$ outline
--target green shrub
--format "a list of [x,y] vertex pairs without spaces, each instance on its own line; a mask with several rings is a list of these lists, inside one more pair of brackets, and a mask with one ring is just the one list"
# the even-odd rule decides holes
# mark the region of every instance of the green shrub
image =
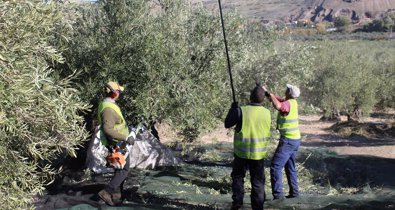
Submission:
[[365,25],[364,24],[363,30],[369,32],[377,31],[380,32],[391,32],[394,30],[395,20],[395,13],[394,11],[390,11],[386,13],[379,18],[372,21],[372,22]]
[[88,106],[81,101],[67,79],[60,80],[51,67],[58,62],[65,62],[58,49],[50,44],[56,34],[68,39],[62,32],[69,30],[67,21],[63,19],[62,6],[54,3],[45,3],[38,1],[17,0],[19,1],[0,1],[0,27],[1,31],[0,36],[0,159],[2,163],[0,167],[0,204],[5,209],[24,209],[29,206],[34,195],[41,192],[46,184],[52,181],[53,175],[57,173],[56,169],[51,167],[51,163],[65,153],[75,156],[75,149],[87,136],[82,124],[83,120],[78,116],[78,112],[85,110]]
[[[167,120],[183,134],[186,139],[192,140],[201,132],[214,126],[218,119],[222,120],[231,101],[229,79],[227,72],[222,32],[218,14],[214,14],[202,8],[192,8],[185,1],[161,1],[161,4],[152,10],[147,2],[142,0],[125,0],[121,1],[101,1],[96,5],[86,5],[78,11],[81,15],[74,25],[75,32],[64,53],[67,59],[67,65],[73,69],[80,69],[81,73],[78,79],[73,80],[81,85],[81,97],[96,106],[101,97],[103,84],[112,78],[126,85],[126,90],[120,101],[128,120],[135,124],[144,121],[148,123],[163,119]],[[245,54],[252,46],[246,44],[246,39],[243,33],[248,32],[246,22],[233,13],[226,13],[225,18],[232,67],[245,60]],[[69,70],[63,66],[59,66],[60,72],[70,74]],[[253,78],[247,78],[252,82],[248,85],[253,85]],[[96,118],[94,112],[91,118]]]
[[334,22],[334,26],[338,28],[341,31],[345,31],[350,24],[351,22],[349,18],[344,16],[339,16],[335,18]]
[[361,112],[365,115],[369,114],[374,106],[379,103],[382,106],[391,106],[393,95],[389,92],[394,90],[394,84],[391,82],[394,78],[393,72],[394,58],[390,55],[394,53],[392,41],[358,41],[352,42],[348,41],[336,42],[328,42],[321,42],[316,55],[317,57],[314,74],[309,85],[308,97],[311,104],[326,110],[326,117],[342,112],[346,112],[349,115],[357,114]]

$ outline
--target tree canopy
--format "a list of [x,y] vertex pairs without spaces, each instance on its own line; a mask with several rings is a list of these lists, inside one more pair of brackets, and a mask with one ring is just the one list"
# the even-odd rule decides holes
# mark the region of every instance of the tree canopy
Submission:
[[[0,2],[0,104],[0,159],[3,163],[0,172],[0,202],[9,209],[27,208],[31,203],[32,196],[41,192],[59,171],[59,164],[66,155],[75,156],[76,150],[88,138],[89,132],[85,125],[96,118],[96,106],[103,96],[104,83],[114,79],[127,87],[119,102],[129,123],[134,125],[141,122],[149,124],[165,119],[185,140],[192,141],[222,121],[232,101],[219,14],[197,5],[193,6],[182,0],[164,0],[159,2],[142,0],[99,1],[94,3],[78,4],[36,0],[9,0]],[[226,12],[224,18],[229,47],[230,59],[237,99],[242,105],[248,103],[249,91],[255,86],[255,79],[259,79],[270,91],[282,95],[288,82],[298,86],[302,89],[301,108],[313,106],[326,111],[325,116],[337,111],[351,113],[355,110],[360,110],[367,115],[375,107],[394,107],[394,43],[390,41],[331,41],[303,42],[293,40],[287,36],[290,30],[285,27],[265,26],[245,20],[235,12]]]

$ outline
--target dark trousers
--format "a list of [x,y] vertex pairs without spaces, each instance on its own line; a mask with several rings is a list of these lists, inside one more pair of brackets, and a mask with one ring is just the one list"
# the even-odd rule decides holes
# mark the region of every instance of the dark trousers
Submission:
[[295,197],[299,195],[298,186],[298,182],[296,166],[296,154],[300,145],[300,140],[293,140],[281,137],[274,155],[272,159],[270,170],[271,180],[272,193],[274,198],[279,198],[284,197],[283,191],[282,176],[282,170],[284,167],[289,187],[289,195]]
[[252,160],[240,158],[235,155],[234,158],[232,171],[231,175],[232,179],[232,189],[233,193],[232,197],[233,201],[233,206],[242,206],[243,202],[244,194],[244,179],[247,169],[249,169],[251,179],[250,181],[252,186],[251,193],[251,204],[253,210],[263,210],[263,208],[265,197],[265,193],[264,186],[265,182],[264,165],[264,159],[258,160]]
[[122,169],[116,169],[115,168],[114,175],[109,183],[106,187],[105,189],[110,193],[120,193],[122,190],[122,186],[128,175],[129,169],[130,167],[129,158],[127,158],[126,161],[125,167]]

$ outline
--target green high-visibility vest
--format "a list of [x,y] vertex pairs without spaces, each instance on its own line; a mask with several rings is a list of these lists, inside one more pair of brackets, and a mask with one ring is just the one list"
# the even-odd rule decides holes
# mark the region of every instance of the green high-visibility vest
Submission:
[[294,99],[289,99],[290,107],[290,111],[288,115],[287,116],[283,116],[280,112],[278,113],[277,122],[277,128],[282,136],[291,139],[298,140],[302,137],[301,136],[299,128],[298,109],[298,105],[296,100]]
[[265,158],[267,155],[267,148],[269,144],[269,138],[271,134],[270,129],[271,120],[270,111],[262,106],[256,106],[249,105],[245,106],[241,106],[242,114],[242,123],[241,130],[235,133],[234,140],[234,152],[238,157],[246,159],[259,160]]
[[[120,133],[127,136],[129,133],[128,126],[127,128],[126,122],[119,107],[119,106],[114,103],[106,101],[102,101],[99,105],[98,110],[98,119],[101,126],[102,124],[102,121],[101,116],[104,109],[109,108],[113,109],[119,116],[121,118],[121,122],[115,125],[114,124],[114,129]],[[100,138],[103,145],[107,146],[109,143],[108,139],[107,138],[104,134],[104,130],[103,130],[102,126],[101,127],[101,134]]]

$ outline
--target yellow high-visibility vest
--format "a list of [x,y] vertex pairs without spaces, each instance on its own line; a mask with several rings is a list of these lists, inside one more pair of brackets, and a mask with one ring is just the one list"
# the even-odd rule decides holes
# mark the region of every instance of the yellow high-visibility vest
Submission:
[[294,99],[289,99],[290,107],[290,111],[288,115],[286,116],[281,115],[279,111],[277,118],[277,128],[282,136],[291,139],[297,140],[301,139],[301,136],[299,128],[298,109],[298,105],[296,100]]
[[[113,109],[119,116],[121,118],[121,122],[115,125],[114,124],[114,129],[120,133],[127,136],[129,133],[128,126],[127,128],[126,122],[119,107],[119,106],[114,103],[106,101],[102,101],[99,105],[98,110],[98,119],[101,126],[102,122],[101,116],[104,109],[109,108]],[[107,146],[109,143],[107,138],[104,134],[103,128],[101,128],[101,135],[100,137],[102,144]]]
[[262,106],[256,106],[249,105],[245,106],[241,106],[242,114],[242,123],[241,130],[235,133],[234,140],[234,152],[238,157],[246,159],[259,160],[265,158],[267,155],[267,148],[269,144],[269,138],[271,134],[270,129],[271,120],[270,111]]

